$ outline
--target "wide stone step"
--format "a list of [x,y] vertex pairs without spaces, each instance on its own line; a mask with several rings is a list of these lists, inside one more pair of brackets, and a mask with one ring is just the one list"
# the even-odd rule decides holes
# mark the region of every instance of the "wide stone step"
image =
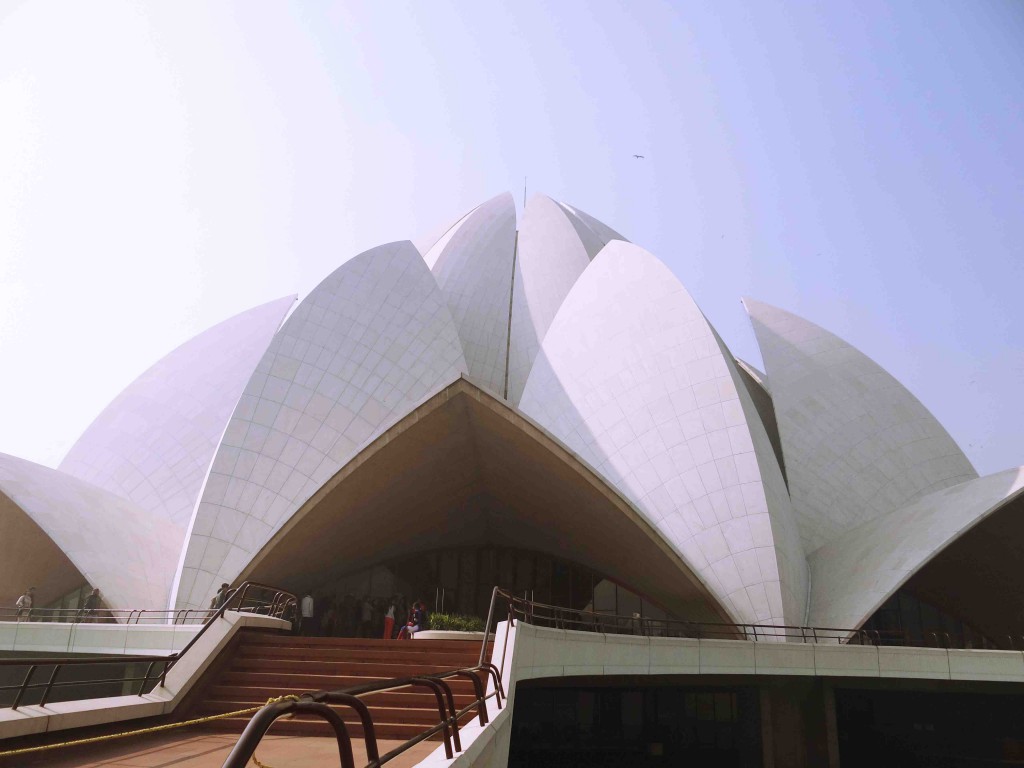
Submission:
[[445,665],[450,668],[472,667],[477,665],[479,658],[477,653],[459,653],[447,651],[421,651],[414,649],[391,650],[380,648],[363,649],[359,648],[306,647],[255,645],[243,645],[238,651],[236,658],[286,659],[309,661],[356,661],[360,662],[379,661],[394,663]]
[[[276,695],[291,693],[299,694],[305,692],[325,690],[334,690],[386,681],[391,677],[324,674],[305,674],[267,671],[263,672],[246,670],[236,671],[224,672],[218,682],[224,685],[244,685],[271,688],[277,691]],[[467,679],[454,678],[446,681],[454,692],[473,694],[473,683]]]
[[[406,688],[392,691],[385,691],[367,694],[360,697],[368,706],[434,706],[435,698],[433,693],[424,689],[414,689]],[[265,703],[268,699],[280,696],[280,689],[268,687],[236,685],[218,685],[211,688],[209,694],[209,700],[228,700],[248,702],[252,704]],[[453,695],[459,708],[468,704],[473,697],[471,693],[456,693],[453,689]]]
[[[262,632],[247,632],[244,637],[244,644],[298,647],[320,647],[376,649],[387,648],[395,649],[407,646],[428,651],[469,652],[471,648],[478,655],[481,644],[478,640],[390,640],[362,638],[310,637]],[[488,643],[488,650],[493,646],[493,640]]]
[[[435,702],[431,707],[391,707],[369,706],[369,711],[374,723],[381,722],[415,724],[426,727],[439,722],[440,715]],[[217,701],[205,701],[199,711],[200,716],[207,716],[248,709],[255,705],[249,701]],[[341,706],[331,706],[346,723],[357,723],[361,720],[352,708]],[[471,701],[460,701],[455,701],[456,711],[468,706]]]
[[[322,720],[309,720],[302,718],[285,718],[276,721],[269,730],[270,735],[316,736],[329,737],[334,736],[333,726]],[[374,722],[375,735],[378,739],[407,740],[423,733],[424,727],[418,724]],[[250,717],[222,719],[205,724],[204,728],[217,731],[239,733],[248,725]],[[360,723],[346,723],[348,736],[353,739],[362,738],[364,734]],[[442,736],[438,735],[435,740],[440,740]]]
[[385,662],[332,661],[279,658],[268,659],[247,657],[234,657],[230,668],[232,672],[239,671],[294,672],[300,674],[311,672],[322,674],[347,675],[387,678],[397,678],[447,672],[453,670],[452,666],[440,664],[393,664]]

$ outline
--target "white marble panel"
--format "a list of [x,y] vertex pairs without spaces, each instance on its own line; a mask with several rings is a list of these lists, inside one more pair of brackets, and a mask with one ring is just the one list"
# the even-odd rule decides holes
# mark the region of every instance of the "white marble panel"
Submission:
[[[153,608],[166,604],[181,544],[181,531],[165,518],[147,512],[132,502],[67,474],[11,456],[0,454],[0,491],[40,527],[64,553],[92,586],[99,588],[105,605],[114,608]],[[19,553],[5,552],[4,557],[17,557]]]
[[982,650],[973,649],[969,650],[949,649],[947,653],[951,680],[983,680],[1024,681],[1024,654],[1018,651]]
[[878,647],[872,646],[861,646],[841,644],[827,644],[814,644],[815,666],[816,674],[820,676],[840,676],[879,677]]
[[445,238],[429,251],[425,258],[441,287],[458,330],[469,371],[469,378],[500,396],[504,394],[509,328],[509,317],[516,229],[516,214],[514,202],[510,194],[504,193],[478,206]]
[[191,528],[174,603],[181,608],[206,606],[218,583],[231,581],[296,510],[364,446],[419,403],[467,371],[456,327],[442,293],[421,256],[408,241],[383,245],[352,258],[324,280],[296,308],[274,339],[254,372],[227,427]]
[[173,350],[135,380],[108,405],[78,439],[59,466],[59,470],[135,502],[141,509],[169,520],[179,529],[182,540],[218,442],[242,391],[296,296],[289,296],[248,310],[216,325]]
[[880,677],[909,678],[922,678],[937,679],[948,678],[950,671],[947,649],[879,646],[878,651],[879,671]]
[[812,585],[809,625],[847,628],[859,627],[891,595],[933,557],[971,528],[1024,492],[1024,466],[990,475],[927,495],[895,511],[868,521],[846,532],[812,553],[809,558]]
[[[527,204],[519,231],[515,272],[511,340],[510,345],[508,398],[513,404],[519,401],[542,342],[561,304],[578,278],[603,245],[608,243],[573,210],[545,196],[535,194]],[[606,234],[612,231],[605,226],[602,231]]]
[[767,437],[728,352],[682,285],[660,261],[636,246],[616,240],[604,248],[572,288],[551,325],[522,396],[520,409],[558,437],[632,501],[738,621],[752,623],[801,623],[806,600],[806,568],[782,479]]
[[857,349],[813,323],[778,308],[749,299],[744,299],[763,358],[776,414],[791,497],[805,551],[810,552],[858,524],[901,507],[922,496],[978,477],[976,472],[948,433],[920,402],[894,378]]
[[700,674],[756,674],[756,643],[736,640],[712,639],[701,639],[699,643],[700,663]]
[[756,674],[785,675],[815,675],[814,652],[813,645],[794,642],[781,643],[777,642],[754,642]]

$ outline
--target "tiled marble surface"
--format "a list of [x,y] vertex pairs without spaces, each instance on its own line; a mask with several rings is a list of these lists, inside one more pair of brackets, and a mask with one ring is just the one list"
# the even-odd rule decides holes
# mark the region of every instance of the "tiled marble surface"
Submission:
[[376,247],[346,262],[312,291],[287,319],[252,375],[224,433],[192,524],[176,596],[177,607],[205,607],[219,582],[231,582],[280,526],[363,446],[426,397],[467,371],[455,323],[442,293],[420,254],[408,240]]
[[[570,217],[574,214],[549,197],[534,195],[527,204],[519,231],[514,290],[509,370],[509,400],[514,404],[518,403],[543,340],[563,300],[603,244],[599,236],[588,226],[575,226]],[[580,237],[580,232],[584,233],[586,243]]]
[[516,210],[511,194],[504,193],[480,205],[454,229],[450,237],[443,238],[425,257],[440,286],[459,332],[471,379],[499,395],[503,395],[508,338],[509,309],[516,230]]
[[816,626],[859,627],[880,605],[929,560],[970,528],[1024,491],[1024,466],[990,475],[927,495],[893,512],[873,519],[847,531],[810,555],[812,594],[808,623]]
[[806,552],[811,552],[845,531],[865,521],[897,509],[922,496],[977,477],[977,473],[955,442],[923,405],[893,377],[857,349],[813,323],[778,308],[749,299],[744,299],[766,368],[784,453],[790,493]]
[[[129,607],[160,607],[166,604],[181,543],[181,530],[164,517],[148,513],[132,502],[67,474],[11,456],[0,454],[0,491],[39,526],[67,556],[89,584],[100,589],[106,605]],[[18,557],[19,552],[4,552],[5,558]]]
[[144,512],[167,519],[177,527],[182,541],[217,444],[242,391],[296,296],[289,296],[248,310],[212,327],[175,349],[136,379],[112,401],[78,439],[60,465],[58,469],[135,502]]
[[[572,288],[550,327],[519,405],[523,411],[563,441],[638,506],[739,622],[800,623],[806,589],[804,564],[783,484],[762,427],[757,435],[762,451],[757,451],[748,422],[755,408],[742,400],[731,356],[682,285],[660,261],[633,244],[615,241],[605,247]],[[789,599],[784,600],[778,551],[784,552],[791,550],[784,572]],[[774,473],[771,498],[767,497],[759,462]],[[776,537],[776,530],[790,533]]]

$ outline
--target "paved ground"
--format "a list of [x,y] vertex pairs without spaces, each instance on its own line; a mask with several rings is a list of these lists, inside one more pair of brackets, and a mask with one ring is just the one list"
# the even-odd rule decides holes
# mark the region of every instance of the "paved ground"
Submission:
[[[203,732],[158,734],[77,748],[57,750],[10,758],[0,758],[0,765],[21,768],[142,768],[220,768],[237,740],[237,735]],[[298,766],[339,766],[337,742],[332,738],[267,735],[256,752],[256,757],[268,768],[292,768]],[[438,742],[425,742],[417,745],[387,765],[397,768],[407,768],[421,761],[438,746]],[[354,740],[353,747],[356,766],[367,764],[361,740]],[[400,742],[380,740],[378,748],[382,754],[397,746]]]

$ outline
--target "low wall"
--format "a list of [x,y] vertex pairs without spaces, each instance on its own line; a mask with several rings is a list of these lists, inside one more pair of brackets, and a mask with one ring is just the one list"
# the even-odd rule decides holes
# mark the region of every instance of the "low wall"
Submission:
[[6,657],[17,656],[29,656],[46,653],[111,655],[120,654],[143,655],[170,654],[180,650],[192,640],[201,628],[201,624],[170,625],[166,624],[148,624],[24,622],[0,622],[0,654]]
[[[482,727],[475,721],[460,730],[464,751],[448,762],[441,747],[418,765],[498,768],[507,765],[517,684],[527,680],[604,676],[679,676],[698,683],[698,678],[722,680],[734,676],[737,681],[763,679],[766,690],[761,705],[767,709],[774,698],[778,731],[792,730],[795,735],[786,740],[776,733],[774,746],[766,730],[766,765],[834,765],[835,737],[827,731],[825,715],[831,696],[828,680],[845,678],[1004,683],[1024,683],[1024,653],[1013,651],[885,647],[831,644],[764,643],[736,640],[642,637],[540,628],[519,622],[510,631],[505,622],[499,624],[491,660],[502,669],[508,700],[500,712],[492,699],[489,703],[490,724]],[[787,687],[811,685],[810,704],[821,721],[810,728],[795,722],[806,713],[787,713],[783,706],[792,696]],[[820,730],[808,744],[796,743],[807,736],[803,731]],[[803,756],[788,760],[790,752]],[[771,752],[778,752],[779,760],[772,759]]]
[[20,707],[16,710],[0,709],[0,740],[40,733],[164,715],[172,712],[236,633],[242,627],[289,630],[291,622],[259,615],[229,611],[213,623],[197,642],[175,665],[167,676],[166,686],[158,687],[148,694],[48,703],[45,707],[35,706]]

